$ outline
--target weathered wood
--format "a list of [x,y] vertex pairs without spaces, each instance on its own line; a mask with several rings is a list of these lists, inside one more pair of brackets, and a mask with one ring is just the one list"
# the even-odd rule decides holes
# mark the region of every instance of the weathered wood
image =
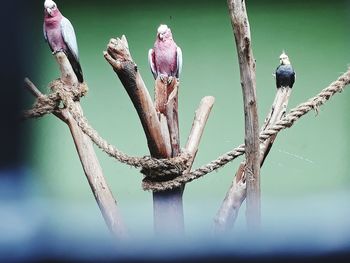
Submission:
[[165,114],[161,113],[158,113],[158,117],[160,122],[161,130],[162,135],[165,143],[166,151],[166,156],[165,154],[163,158],[170,158],[172,155],[172,149],[170,141],[170,136],[168,126],[168,122]]
[[244,173],[245,163],[241,163],[230,187],[226,194],[225,198],[222,203],[214,219],[214,228],[215,232],[220,233],[225,232],[233,227],[235,221],[238,215],[238,212],[243,202],[246,197],[246,181],[242,180],[242,176]]
[[185,231],[184,221],[183,204],[182,196],[183,194],[183,188],[178,188],[174,189],[160,192],[153,192],[154,225],[155,233],[159,236],[165,237],[169,238],[175,236],[183,236]]
[[[152,157],[159,158],[171,158],[179,154],[179,140],[173,144],[178,146],[178,148],[172,148],[172,136],[174,139],[173,129],[171,135],[169,131],[169,126],[176,129],[178,135],[178,124],[174,124],[175,117],[168,118],[168,113],[177,111],[177,103],[175,110],[173,102],[168,103],[169,95],[168,85],[162,86],[161,81],[157,79],[155,88],[160,90],[155,92],[157,101],[155,103],[155,107],[135,63],[132,59],[126,38],[124,37],[111,40],[104,55],[106,59],[111,65],[117,74],[133,103],[138,114],[147,138],[148,146]],[[155,232],[164,236],[168,235],[178,235],[184,232],[184,223],[182,198],[183,188],[169,191],[157,192],[153,192],[154,216],[154,222]],[[176,79],[171,85],[177,85]],[[157,115],[156,107],[159,110]]]
[[[166,77],[162,81],[159,77],[155,81],[155,100],[154,104],[160,120],[167,150],[171,151],[163,158],[177,157],[180,153],[180,145],[178,119],[178,106],[177,102],[178,96],[178,82],[176,78]],[[154,222],[155,232],[159,235],[166,236],[183,235],[184,231],[184,224],[183,201],[182,197],[184,189],[184,187],[180,187],[169,191],[155,192],[153,193],[154,215]]]
[[[283,88],[278,88],[276,94],[271,110],[265,121],[263,126],[261,130],[262,131],[267,129],[276,123],[285,116],[289,100],[292,90],[292,88],[286,87],[281,87]],[[272,146],[277,136],[277,134],[272,136],[263,142],[260,146],[260,165],[262,166],[266,158],[269,153]]]
[[[247,194],[246,187],[246,180],[244,172],[245,162],[242,162],[239,167],[236,173],[235,177],[217,214],[214,220],[214,225],[216,232],[224,232],[232,228],[237,218],[239,210],[243,201],[245,200]],[[270,111],[266,118],[261,130],[262,131],[267,129],[281,119],[285,115],[289,100],[292,89],[287,87],[277,89],[276,95]],[[274,135],[260,144],[260,166],[262,166],[266,157],[268,154],[274,142],[277,135]]]
[[151,155],[156,158],[164,158],[167,154],[165,141],[162,135],[161,126],[151,98],[139,71],[130,54],[126,38],[124,36],[120,39],[111,39],[108,45],[107,50],[104,54],[105,59],[110,63],[113,69],[117,74],[129,96],[138,114],[146,136]]
[[[53,113],[54,115],[66,123],[70,130],[77,151],[87,179],[105,221],[111,232],[119,239],[124,238],[128,236],[126,228],[123,222],[115,200],[104,177],[102,169],[98,160],[91,141],[80,129],[67,109],[64,108]],[[61,71],[61,81],[70,87],[79,85],[76,77],[65,54],[62,52],[58,52],[55,56]],[[25,81],[29,90],[31,90],[32,94],[37,97],[43,96],[39,90],[27,79]],[[79,102],[74,102],[75,110],[82,112],[82,110]]]
[[176,78],[172,78],[172,80],[168,86],[167,84],[167,95],[168,95],[166,107],[166,113],[167,119],[170,138],[170,142],[172,150],[172,157],[177,157],[180,153],[180,140],[179,131],[178,108],[178,93],[179,83],[177,79]]
[[245,173],[247,182],[247,224],[252,229],[259,229],[260,227],[261,216],[260,183],[259,143],[259,127],[257,107],[256,92],[255,61],[251,46],[251,40],[249,23],[246,11],[245,0],[227,0],[231,21],[235,37],[240,69],[241,84],[243,95],[245,119],[245,135],[246,157]]
[[197,153],[201,138],[210,113],[215,101],[215,98],[211,96],[207,96],[202,99],[198,108],[196,111],[191,130],[185,147],[187,153],[188,152],[192,157],[192,158],[189,163],[190,164],[188,170],[189,171],[190,170]]
[[[89,137],[82,132],[71,115],[65,108],[62,114],[66,117],[67,123],[74,141],[77,151],[85,173],[86,177],[101,211],[107,225],[112,233],[119,238],[126,238],[127,233],[119,211],[117,207],[117,203],[111,192],[105,179],[100,164],[98,160],[91,141]],[[79,85],[77,78],[66,56],[63,52],[58,52],[55,56],[61,71],[61,81],[68,86],[75,86]],[[74,103],[76,110],[82,112],[82,110],[79,102]]]
[[[176,78],[171,77],[170,83],[167,82],[168,78],[164,78],[164,80],[157,78],[155,81],[155,99],[154,103],[156,111],[159,117],[160,121],[162,121],[161,115],[166,118],[168,134],[165,136],[169,135],[170,143],[172,151],[170,155],[171,157],[175,157],[179,155],[180,151],[180,139],[179,135],[178,112],[178,91],[179,83]],[[166,137],[164,141],[167,141]]]
[[[117,207],[117,203],[104,177],[102,169],[98,160],[91,141],[80,129],[71,115],[68,112],[64,114],[67,116],[67,124],[74,140],[75,145],[87,179],[98,205],[107,224],[112,233],[114,233],[117,238],[125,238],[127,235],[126,228],[121,218],[120,212]],[[80,105],[77,101],[75,104],[77,110],[82,110]]]
[[158,77],[155,81],[154,94],[154,103],[157,113],[161,113],[164,115],[166,115],[166,106],[168,99],[167,85],[159,78]]
[[[184,230],[183,211],[182,195],[185,186],[165,192],[154,193],[155,217],[155,228],[158,233],[169,235],[170,234],[182,235]],[[185,149],[192,157],[189,161],[189,167],[187,172],[189,172],[194,161],[205,126],[212,108],[215,101],[214,97],[209,96],[202,99],[198,108],[196,111],[191,131],[186,144]],[[167,220],[161,220],[165,218]],[[169,233],[169,229],[172,231]]]

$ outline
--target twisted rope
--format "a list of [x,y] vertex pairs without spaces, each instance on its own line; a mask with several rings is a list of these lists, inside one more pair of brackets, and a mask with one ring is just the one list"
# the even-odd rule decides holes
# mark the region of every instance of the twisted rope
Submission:
[[[283,118],[274,125],[260,133],[259,139],[263,141],[276,134],[282,130],[290,127],[300,118],[312,110],[318,111],[320,107],[334,95],[343,91],[346,85],[350,84],[350,68],[348,71],[342,75],[335,81],[317,95],[306,102],[301,104],[293,109]],[[236,158],[245,153],[245,147],[243,144],[221,156],[207,164],[189,173],[186,173],[172,180],[164,182],[158,182],[145,178],[143,181],[143,190],[161,191],[173,189],[187,183],[199,178],[224,166]]]
[[120,162],[137,168],[142,168],[141,172],[146,176],[152,178],[172,178],[182,174],[188,167],[189,154],[183,152],[180,156],[170,159],[156,159],[149,156],[137,157],[129,156],[110,144],[95,131],[76,106],[75,101],[78,101],[80,97],[84,96],[87,92],[87,88],[85,84],[81,84],[77,87],[69,87],[59,80],[55,80],[49,84],[49,88],[52,90],[52,94],[39,96],[34,104],[32,109],[24,112],[23,116],[25,119],[34,118],[38,118],[61,109],[60,107],[61,101],[68,110],[81,130],[103,151]]
[[50,114],[56,111],[60,110],[60,105],[64,98],[66,101],[68,98],[72,98],[72,100],[77,101],[82,97],[85,96],[88,90],[87,86],[84,84],[80,84],[79,87],[68,87],[59,79],[50,82],[48,86],[52,92],[47,95],[40,94],[37,98],[31,110],[24,111],[23,115],[23,119],[38,118],[42,117],[47,114]]
[[70,99],[64,102],[64,103],[79,127],[99,148],[110,156],[114,158],[120,162],[137,168],[142,168],[141,172],[149,177],[164,177],[180,175],[187,169],[187,162],[191,157],[185,153],[177,157],[170,159],[156,159],[149,156],[139,157],[133,157],[126,154],[119,150],[114,146],[108,143],[105,139],[100,136],[96,130],[94,130],[87,120],[77,109],[74,103],[75,102]]
[[49,114],[58,109],[59,105],[59,100],[57,99],[53,96],[40,96],[42,97],[38,97],[36,101],[31,110],[24,111],[23,116],[24,119],[35,118],[39,118],[45,115],[45,114]]
[[[40,96],[35,103],[32,110],[29,110],[24,113],[24,118],[37,118],[61,109],[59,108],[61,100],[77,123],[81,130],[103,151],[120,162],[138,168],[142,168],[141,171],[145,176],[143,183],[144,190],[161,191],[173,189],[199,178],[220,168],[245,153],[245,147],[243,144],[224,154],[207,164],[191,172],[185,172],[188,167],[189,154],[184,153],[177,157],[170,159],[156,159],[148,156],[140,157],[135,157],[129,156],[110,144],[97,133],[89,124],[87,120],[77,108],[75,102],[82,96],[86,95],[87,89],[85,85],[81,85],[76,89],[71,90],[71,87],[66,87],[61,81],[56,80],[49,85],[54,92],[48,95]],[[260,133],[259,139],[263,141],[276,134],[282,130],[290,127],[299,119],[313,109],[318,113],[318,108],[331,98],[335,94],[341,92],[350,82],[350,68],[349,70],[314,97],[294,108],[287,115],[274,125]]]

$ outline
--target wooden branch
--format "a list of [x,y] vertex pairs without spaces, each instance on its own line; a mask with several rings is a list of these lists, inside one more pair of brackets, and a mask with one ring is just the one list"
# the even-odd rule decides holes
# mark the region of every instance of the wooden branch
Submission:
[[[127,237],[127,231],[122,220],[115,200],[109,188],[105,179],[91,141],[80,129],[67,109],[63,109],[53,113],[68,125],[76,147],[77,151],[87,179],[92,191],[106,223],[111,232],[118,238],[123,238]],[[55,56],[61,70],[61,78],[62,82],[71,87],[79,85],[77,79],[67,58],[63,52],[58,52]],[[44,95],[26,78],[25,83],[34,96],[39,97]],[[82,111],[79,101],[74,103],[76,110]]]
[[32,95],[36,98],[38,98],[44,96],[40,91],[29,79],[30,78],[25,78],[24,80],[25,86]]
[[169,140],[171,153],[166,154],[171,157],[177,157],[180,153],[180,139],[179,134],[178,111],[178,91],[179,83],[177,79],[173,77],[169,77],[170,83],[168,83],[168,78],[164,77],[164,79],[157,78],[155,81],[155,99],[154,103],[156,111],[162,127],[162,132],[167,146]]
[[[173,135],[174,129],[172,129],[172,135],[169,131],[169,126],[175,129],[177,124],[174,124],[174,119],[167,118],[168,113],[178,109],[174,109],[175,104],[172,102],[168,104],[169,97],[167,87],[163,89],[162,97],[163,101],[155,104],[163,107],[159,115],[157,112],[136,65],[132,59],[126,38],[123,35],[122,38],[111,39],[107,47],[107,52],[104,52],[105,59],[109,62],[117,74],[133,103],[138,114],[147,138],[149,149],[152,157],[159,158],[169,158],[179,153],[179,147],[173,151],[171,141],[175,144],[179,145],[179,141],[176,142],[171,139],[171,135],[176,139]],[[184,226],[182,196],[183,188],[166,191],[153,193],[154,215],[154,221],[155,233],[163,235],[177,235],[184,232]],[[158,80],[155,85],[160,85]],[[178,82],[171,84],[174,86]]]
[[[156,158],[168,158],[177,156],[180,152],[179,126],[178,123],[178,88],[179,84],[176,78],[161,80],[157,79],[155,83],[155,106],[151,101],[149,94],[138,70],[136,65],[132,59],[125,36],[121,38],[113,39],[109,42],[107,49],[104,55],[117,74],[132,101],[142,123],[147,139],[151,155]],[[175,189],[153,193],[154,213],[154,222],[155,232],[163,236],[176,235],[181,235],[184,231],[183,206],[182,202],[183,186]],[[203,128],[196,129],[196,134],[192,136],[194,141],[190,143],[191,150],[197,149],[201,134],[207,117],[203,116]],[[212,99],[206,99],[203,108],[206,108],[213,103]]]
[[242,203],[246,197],[247,192],[246,191],[246,182],[240,178],[244,174],[245,162],[243,162],[239,167],[234,179],[229,189],[221,206],[214,219],[214,228],[215,232],[220,233],[225,232],[233,227],[235,221],[238,215],[239,208],[240,208]]
[[[245,198],[247,194],[245,174],[244,175],[245,162],[242,162],[239,167],[236,173],[235,177],[217,214],[214,220],[214,226],[216,232],[224,232],[230,230],[233,226],[237,218],[240,207]],[[270,111],[265,120],[262,130],[263,131],[267,129],[281,119],[285,115],[288,104],[289,99],[292,89],[287,87],[277,89],[276,96]],[[274,142],[277,135],[274,135],[260,144],[260,166],[262,166],[266,157],[268,154]]]
[[179,83],[177,79],[178,78],[172,78],[172,80],[168,86],[167,84],[167,95],[166,114],[169,132],[170,138],[170,142],[172,150],[172,157],[177,157],[180,153],[180,140],[179,131],[178,108],[178,93]]
[[[70,113],[68,119],[67,124],[74,140],[75,145],[87,179],[104,218],[110,230],[116,237],[121,238],[127,237],[126,227],[123,222],[115,199],[104,177],[102,169],[98,160],[91,141],[81,130],[76,123]],[[81,106],[77,101],[75,104],[77,110],[81,111]]]
[[247,222],[249,227],[253,229],[258,229],[260,226],[261,209],[260,192],[260,173],[259,150],[259,128],[257,107],[256,92],[255,62],[251,46],[251,40],[249,23],[244,0],[227,0],[228,4],[231,21],[235,37],[238,56],[240,69],[241,83],[243,95],[245,119],[245,132],[246,160],[245,173],[247,180]]
[[[180,223],[183,223],[182,193],[184,188],[182,187],[165,192],[158,192],[154,194],[155,203],[155,223],[156,221],[155,228],[158,234],[162,230],[162,234],[166,233],[167,235],[171,234],[182,235],[185,227]],[[194,161],[205,126],[214,103],[215,99],[209,96],[202,99],[195,115],[191,131],[187,141],[185,149],[192,157],[189,161],[189,169],[185,172],[189,172]],[[166,230],[170,228],[172,232]]]
[[[286,87],[281,87],[283,88],[278,88],[276,94],[271,110],[265,121],[261,131],[263,131],[267,129],[271,126],[278,122],[280,120],[285,116],[289,100],[292,90],[292,88]],[[260,146],[260,165],[262,166],[266,158],[269,153],[272,146],[277,136],[277,134],[272,136],[263,142]]]
[[[159,77],[155,81],[155,108],[162,126],[162,134],[166,144],[167,154],[164,158],[175,157],[180,154],[180,144],[178,118],[178,82],[176,78],[170,77],[165,77],[162,81]],[[169,191],[153,192],[154,224],[155,231],[158,235],[165,236],[179,236],[184,234],[184,226],[183,203],[182,194],[183,196],[184,187],[179,187]]]
[[[36,98],[40,98],[44,96],[40,91],[29,79],[30,78],[25,78],[24,82],[25,84],[25,86],[32,95]],[[53,112],[53,114],[58,118],[64,122],[67,123],[68,118],[67,113],[68,111],[60,110],[58,110]]]
[[195,115],[190,134],[187,141],[185,148],[188,153],[192,156],[192,158],[189,163],[190,164],[188,169],[188,173],[191,169],[191,167],[196,156],[202,135],[210,113],[215,101],[215,98],[211,96],[207,96],[202,99],[198,108],[196,111]]
[[121,37],[123,38],[111,39],[104,54],[105,59],[109,62],[113,69],[117,74],[129,96],[138,114],[146,136],[151,155],[156,158],[166,158],[167,154],[166,146],[161,129],[161,125],[154,107],[152,100],[136,65],[132,59],[125,36]]

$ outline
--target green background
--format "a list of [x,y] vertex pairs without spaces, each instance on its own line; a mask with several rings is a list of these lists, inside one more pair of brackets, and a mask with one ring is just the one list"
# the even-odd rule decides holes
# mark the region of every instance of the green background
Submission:
[[[158,25],[164,23],[171,27],[175,40],[183,52],[183,67],[179,97],[179,109],[181,142],[183,147],[190,130],[195,111],[202,97],[212,94],[216,101],[203,136],[194,167],[202,165],[244,142],[244,117],[238,65],[233,35],[225,1],[56,1],[63,15],[70,19],[75,28],[84,75],[90,91],[81,101],[85,115],[96,130],[111,143],[130,155],[141,156],[148,154],[146,140],[137,115],[124,89],[102,54],[110,38],[126,34],[132,55],[152,96],[154,81],[147,62],[148,49],[153,47]],[[315,95],[346,70],[350,62],[349,43],[350,1],[246,1],[250,21],[254,53],[257,64],[257,89],[259,118],[262,123],[274,99],[275,89],[273,74],[279,62],[278,58],[283,49],[287,52],[297,74],[289,108],[293,107]],[[350,185],[349,168],[350,145],[348,136],[350,128],[348,119],[350,92],[346,90],[321,108],[318,115],[312,112],[298,121],[294,127],[280,133],[261,171],[262,181],[262,211],[264,224],[285,219],[283,215],[288,214],[289,219],[303,222],[314,211],[323,210],[322,197],[339,193],[347,193]],[[53,115],[25,124],[32,129],[31,146],[27,161],[32,177],[34,195],[46,200],[54,212],[50,214],[52,226],[66,230],[69,224],[72,229],[92,227],[88,231],[104,231],[105,227],[86,180],[68,128]],[[96,152],[108,182],[131,231],[152,233],[152,194],[141,190],[141,176],[137,170],[116,162],[96,148]],[[212,220],[232,180],[241,158],[223,168],[186,186],[184,197],[184,209],[188,232],[202,231],[211,228]],[[29,76],[43,92],[48,82],[59,76],[58,68],[42,35],[43,10],[42,1],[33,1],[35,11],[28,22],[31,28],[26,41],[36,49],[31,57],[33,67],[38,71]],[[328,204],[335,209],[328,222],[342,217],[343,204],[337,201]],[[244,226],[244,204],[240,213],[238,225]],[[304,205],[304,213],[300,213],[299,203]],[[32,100],[28,97],[27,108]]]

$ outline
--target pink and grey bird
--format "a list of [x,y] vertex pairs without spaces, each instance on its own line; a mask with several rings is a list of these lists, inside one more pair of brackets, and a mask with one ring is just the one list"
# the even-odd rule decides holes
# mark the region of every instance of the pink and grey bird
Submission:
[[170,77],[170,76],[178,78],[181,72],[182,66],[182,52],[180,47],[178,47],[173,39],[172,33],[170,29],[167,25],[160,25],[157,31],[157,35],[155,43],[154,48],[149,50],[148,58],[151,70],[155,80],[158,76],[162,78],[165,77]]
[[46,0],[44,3],[44,23],[43,28],[45,40],[47,41],[53,54],[62,51],[65,53],[76,75],[79,82],[82,83],[83,81],[83,76],[81,68],[79,61],[79,55],[75,32],[73,27],[70,21],[62,15],[57,6],[55,2],[51,0]]

